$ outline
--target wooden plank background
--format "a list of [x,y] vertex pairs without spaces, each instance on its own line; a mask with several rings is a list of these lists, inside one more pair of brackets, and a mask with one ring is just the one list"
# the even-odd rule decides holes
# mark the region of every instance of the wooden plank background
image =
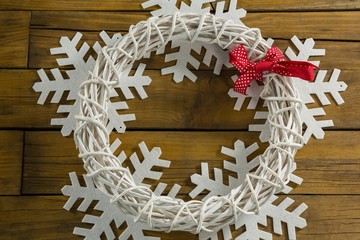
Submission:
[[[141,8],[141,0],[54,0],[50,1],[40,0],[0,0],[0,207],[0,239],[80,239],[72,234],[73,228],[79,224],[84,214],[76,212],[68,212],[62,209],[66,199],[59,191],[65,184],[69,184],[68,172],[75,171],[80,175],[84,172],[71,137],[63,138],[59,132],[59,126],[49,126],[50,118],[62,116],[56,113],[57,106],[48,99],[43,106],[36,104],[39,94],[32,91],[32,86],[38,79],[36,71],[40,68],[47,70],[57,67],[56,56],[50,56],[49,48],[58,47],[60,36],[73,37],[77,31],[83,32],[83,39],[90,43],[99,40],[98,33],[102,30],[125,33],[130,25],[149,18],[149,11]],[[308,220],[308,227],[298,231],[298,239],[329,239],[333,240],[360,239],[360,120],[360,110],[355,105],[360,102],[360,27],[360,0],[273,0],[241,0],[238,5],[248,10],[244,23],[251,27],[259,27],[265,37],[275,38],[277,46],[284,50],[289,43],[288,39],[296,34],[302,39],[311,37],[315,39],[318,48],[326,48],[326,56],[322,58],[321,67],[330,70],[336,68],[342,69],[340,80],[346,82],[348,90],[342,94],[346,104],[338,107],[330,97],[333,104],[324,108],[328,116],[319,119],[333,118],[336,127],[327,129],[325,139],[321,141],[313,139],[297,154],[297,175],[305,179],[303,184],[291,191],[291,197],[299,202],[305,202],[310,208],[302,215]],[[140,61],[149,64],[146,73],[154,80],[147,90],[149,98],[145,100],[134,99],[128,102],[131,112],[135,112],[138,120],[128,124],[128,131],[121,135],[114,133],[112,137],[120,137],[123,142],[121,147],[128,155],[135,151],[138,143],[143,140],[151,147],[160,146],[163,151],[163,158],[172,160],[171,168],[164,170],[162,181],[169,184],[178,183],[186,186],[180,191],[184,198],[193,186],[189,180],[190,175],[199,171],[201,162],[206,160],[211,167],[221,167],[223,157],[217,151],[222,144],[229,147],[239,138],[249,145],[258,140],[258,134],[245,131],[255,111],[242,109],[241,113],[233,110],[234,99],[229,98],[226,93],[232,84],[230,77],[235,73],[226,69],[220,77],[212,74],[213,65],[209,67],[202,64],[197,72],[198,80],[196,84],[186,80],[180,84],[174,84],[169,76],[160,76],[159,68],[170,65],[164,62],[164,56],[154,56],[149,60]],[[192,234],[178,233],[148,233],[153,236],[159,236],[163,239],[197,239]],[[274,239],[287,239],[287,235],[274,237]],[[260,144],[259,153],[265,148],[265,144]]]

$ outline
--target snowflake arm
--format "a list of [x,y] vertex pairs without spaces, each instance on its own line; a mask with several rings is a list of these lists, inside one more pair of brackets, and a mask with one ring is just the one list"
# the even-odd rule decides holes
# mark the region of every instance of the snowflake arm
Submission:
[[267,121],[268,113],[267,111],[257,111],[255,114],[254,119],[266,120],[265,121],[263,124],[250,124],[249,127],[249,131],[255,131],[260,132],[260,134],[259,138],[261,142],[265,142],[269,139],[271,134],[270,131],[270,127],[268,119]]
[[208,163],[201,163],[201,174],[193,174],[191,177],[191,182],[197,185],[189,194],[190,198],[194,198],[200,194],[205,190],[207,190],[210,192],[202,199],[205,200],[212,196],[218,195],[222,195],[226,194],[230,192],[231,188],[223,183],[223,179],[222,170],[217,168],[214,168],[214,173],[215,177],[214,180],[210,179],[209,174],[209,170]]
[[[290,60],[297,61],[308,61],[309,58],[313,56],[324,56],[325,54],[325,49],[314,49],[315,43],[314,39],[310,38],[306,39],[303,44],[297,36],[293,36],[291,39],[292,42],[298,50],[298,54],[296,54],[292,48],[288,47],[285,52],[285,54]],[[320,62],[321,61],[309,61],[312,63],[317,66],[319,66]]]
[[68,57],[57,59],[57,63],[61,66],[72,66],[76,69],[81,69],[84,71],[76,71],[72,70],[66,72],[68,73],[75,72],[82,82],[87,76],[89,71],[93,68],[95,62],[94,57],[90,56],[85,63],[84,58],[86,54],[90,49],[90,47],[85,41],[81,46],[79,51],[76,46],[77,46],[82,38],[82,33],[77,32],[71,40],[67,37],[61,37],[60,42],[61,47],[54,48],[50,49],[51,54],[54,55],[64,54]]
[[231,0],[229,4],[229,7],[227,11],[225,11],[225,1],[217,2],[216,6],[215,15],[215,16],[220,17],[224,19],[230,19],[234,21],[235,23],[239,24],[243,24],[240,19],[245,17],[247,12],[243,9],[242,8],[238,9],[237,6],[237,0]]
[[[303,181],[304,180],[300,177],[294,174],[294,172],[296,169],[297,168],[296,163],[294,163],[292,168],[291,170],[291,174],[289,176],[289,182],[295,183],[297,185],[301,185]],[[287,184],[281,192],[285,194],[286,194],[290,193],[293,188],[288,185]]]
[[126,131],[126,127],[125,122],[129,121],[133,121],[136,119],[135,114],[120,114],[116,111],[128,109],[128,106],[126,102],[122,101],[120,102],[111,102],[109,103],[107,111],[109,120],[108,121],[107,127],[107,131],[111,132],[114,128],[118,133],[123,133]]
[[177,40],[178,41],[172,41],[172,48],[179,47],[179,51],[174,53],[170,53],[165,56],[165,62],[176,61],[175,65],[161,69],[161,73],[164,75],[169,74],[174,74],[173,79],[176,83],[182,82],[185,77],[190,79],[191,81],[195,82],[197,78],[195,74],[190,70],[188,68],[188,63],[196,69],[199,69],[200,63],[196,58],[191,55],[192,50],[196,51],[197,53],[201,53],[202,43],[198,42],[183,44],[185,42]]
[[258,157],[254,158],[249,163],[247,160],[248,156],[254,152],[258,149],[258,145],[255,143],[246,148],[244,142],[237,140],[234,145],[234,149],[227,148],[222,146],[221,153],[235,159],[235,163],[228,161],[224,161],[224,168],[237,174],[236,178],[229,176],[229,182],[230,188],[235,188],[245,181],[246,174],[252,170],[259,165],[259,161]]
[[135,172],[133,173],[133,177],[136,183],[149,187],[149,185],[147,184],[141,183],[143,182],[145,178],[151,179],[158,180],[162,177],[162,172],[159,172],[151,170],[154,166],[169,168],[170,166],[170,161],[166,160],[160,159],[160,156],[162,153],[161,149],[157,147],[152,149],[150,152],[149,150],[144,142],[139,143],[139,147],[144,158],[142,162],[141,163],[136,153],[134,153],[130,156],[130,160],[135,169]]
[[245,226],[246,230],[246,231],[235,238],[235,240],[240,240],[257,239],[272,240],[272,234],[261,229],[260,230],[258,224],[265,225],[266,223],[266,215],[263,213],[264,211],[265,206],[263,206],[262,211],[259,215],[248,215],[244,214],[240,216],[238,220],[235,224],[235,228],[238,229],[243,226]]
[[130,88],[134,88],[142,100],[148,97],[144,89],[144,86],[148,86],[151,82],[151,78],[147,76],[143,76],[143,73],[145,69],[146,65],[144,64],[139,64],[138,68],[137,68],[135,73],[134,76],[129,76],[131,70],[131,66],[126,68],[121,74],[121,80],[120,78],[121,84],[119,83],[113,87],[115,88],[119,88],[122,92],[125,98],[128,99],[132,99],[135,97],[134,96],[131,91]]
[[218,240],[218,232],[221,231],[223,236],[223,240],[229,240],[233,239],[232,236],[231,230],[229,226],[226,226],[217,232],[216,231],[212,232],[201,231],[198,236],[199,240]]
[[176,6],[176,0],[149,0],[145,2],[144,2],[141,4],[144,9],[146,9],[155,6],[159,6],[159,9],[151,11],[152,16],[161,16],[169,13],[173,13],[179,10]]
[[67,113],[67,116],[63,118],[55,118],[51,119],[51,125],[60,125],[62,126],[61,131],[62,135],[65,136],[69,136],[74,129],[75,131],[76,126],[75,117],[77,113],[78,109],[80,109],[80,101],[78,98],[73,105],[59,105],[57,112],[58,113]]
[[59,69],[55,68],[50,70],[50,71],[54,78],[54,80],[50,80],[44,69],[41,69],[37,71],[38,74],[41,80],[42,81],[34,83],[33,88],[35,92],[41,92],[41,94],[39,98],[37,103],[40,104],[44,104],[44,103],[51,92],[55,92],[51,100],[51,103],[59,103],[65,91],[70,91],[72,87],[73,83],[68,79],[64,79]]
[[69,211],[71,208],[79,198],[83,198],[84,199],[77,209],[78,210],[84,212],[88,209],[93,200],[98,200],[96,199],[92,199],[91,197],[87,198],[86,196],[91,196],[93,192],[94,188],[94,184],[90,178],[84,178],[85,182],[85,186],[87,186],[89,192],[84,194],[83,192],[76,191],[79,189],[83,189],[79,182],[75,172],[70,172],[69,175],[71,182],[71,186],[65,185],[61,190],[64,196],[69,196],[69,198],[65,204],[64,207],[65,210]]
[[347,87],[346,83],[342,82],[338,82],[338,79],[341,72],[339,69],[334,69],[328,82],[324,82],[325,76],[326,78],[327,71],[323,70],[319,71],[316,77],[315,82],[311,83],[311,88],[309,89],[309,93],[317,95],[322,105],[327,105],[331,104],[329,100],[326,95],[326,93],[330,93],[338,105],[345,103],[339,92],[345,91]]
[[[307,209],[307,205],[303,203],[299,205],[296,209],[291,212],[285,210],[292,205],[295,201],[287,197],[279,205],[267,204],[265,211],[269,211],[270,216],[273,220],[273,226],[274,232],[281,235],[283,234],[281,224],[282,222],[286,223],[287,227],[287,232],[290,239],[296,239],[296,227],[301,229],[307,225],[305,219],[299,216]],[[278,198],[274,196],[274,201]]]
[[[263,90],[263,86],[259,85],[257,81],[252,81],[249,86],[247,90],[247,95],[244,95],[240,93],[234,91],[233,87],[228,91],[228,95],[232,98],[236,98],[236,102],[234,108],[234,110],[240,111],[240,110],[244,104],[246,98],[250,98],[249,105],[248,103],[247,109],[255,109],[258,104],[260,99],[260,95]],[[237,81],[238,75],[233,75],[232,78],[233,82]]]
[[[114,154],[116,150],[120,147],[121,143],[120,139],[116,138],[110,146],[110,149]],[[120,164],[122,164],[126,159],[127,158],[125,152],[123,151],[121,151],[119,155],[118,154],[117,158]]]
[[[119,33],[114,34],[111,38],[109,35],[105,32],[107,31],[101,31],[99,34],[99,35],[104,43],[105,43],[105,45],[110,47],[116,45],[114,44],[122,38],[122,35]],[[95,42],[93,46],[94,51],[97,53],[99,53],[101,51],[102,47],[99,42]]]
[[181,2],[180,8],[180,12],[190,12],[205,13],[209,13],[210,11],[210,7],[207,7],[203,8],[203,6],[204,4],[213,2],[216,0],[191,0],[191,1],[190,5],[185,4],[187,3]]
[[218,47],[217,45],[213,44],[203,44],[203,46],[206,50],[203,60],[203,62],[206,66],[210,66],[211,62],[212,59],[215,58],[215,64],[214,68],[213,73],[219,75],[224,65],[225,66],[229,68],[233,65],[229,64],[228,57],[229,51],[226,51]]
[[303,105],[303,108],[301,112],[301,117],[306,126],[305,132],[303,133],[304,141],[306,144],[312,135],[317,139],[323,139],[325,135],[323,128],[335,126],[334,125],[332,120],[320,120],[318,121],[314,118],[318,116],[323,116],[325,115],[325,111],[321,108],[316,108],[308,109],[306,105]]
[[[181,188],[181,186],[177,184],[174,184],[171,189],[168,193],[167,196],[174,198],[176,197],[179,192]],[[163,194],[167,185],[168,184],[162,183],[160,182],[156,187],[154,191],[154,194],[157,196],[159,196]]]
[[229,185],[223,184],[223,174],[222,170],[218,168],[214,168],[214,179],[210,179],[209,174],[209,168],[207,163],[201,163],[201,174],[193,174],[191,177],[191,182],[195,184],[196,186],[189,194],[190,197],[194,198],[205,190],[210,191],[203,199],[205,200],[211,196],[220,195],[225,195],[229,193],[232,189],[237,187],[240,183],[244,181],[246,174],[259,165],[259,161],[257,157],[249,162],[247,162],[247,157],[255,151],[257,150],[258,146],[256,143],[246,148],[243,142],[239,140],[237,140],[234,145],[234,149],[223,147],[222,146],[221,153],[235,159],[236,161],[235,163],[227,161],[224,161],[224,169],[237,173],[237,178],[229,176]]

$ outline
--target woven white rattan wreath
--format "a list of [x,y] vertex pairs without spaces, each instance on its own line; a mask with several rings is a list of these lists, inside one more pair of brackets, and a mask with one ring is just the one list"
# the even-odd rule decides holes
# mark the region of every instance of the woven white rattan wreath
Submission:
[[244,183],[231,191],[228,195],[210,197],[206,202],[194,200],[186,202],[180,199],[176,199],[165,196],[156,196],[149,188],[136,185],[129,170],[121,165],[110,149],[109,136],[106,126],[108,120],[107,108],[113,87],[121,78],[121,73],[124,69],[151,52],[166,45],[169,41],[177,39],[210,43],[216,43],[223,49],[232,48],[236,45],[241,44],[247,49],[249,59],[255,61],[263,58],[266,52],[270,47],[262,37],[259,29],[252,28],[216,17],[211,14],[183,13],[177,13],[160,17],[152,17],[135,25],[130,27],[128,34],[124,36],[112,47],[103,48],[97,59],[95,68],[86,81],[82,84],[79,94],[81,99],[80,112],[77,118],[77,127],[74,137],[86,170],[100,190],[110,196],[112,202],[125,212],[134,216],[135,220],[148,223],[153,230],[170,231],[188,231],[196,234],[202,230],[211,231],[216,230],[225,225],[233,223],[242,214],[255,214],[259,212],[261,206],[274,194],[278,192],[287,184],[297,150],[303,146],[300,112],[302,104],[291,78],[281,76],[273,73],[263,74],[265,86],[261,96],[265,101],[269,110],[268,120],[270,124],[271,134],[268,147],[260,157],[260,164],[256,171],[248,174]]

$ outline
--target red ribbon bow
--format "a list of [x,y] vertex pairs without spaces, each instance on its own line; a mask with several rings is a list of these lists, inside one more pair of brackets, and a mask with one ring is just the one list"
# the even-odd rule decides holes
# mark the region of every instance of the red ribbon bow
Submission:
[[246,95],[246,91],[251,82],[254,80],[263,81],[263,72],[272,72],[284,76],[297,77],[305,80],[312,81],[314,80],[314,68],[318,69],[318,67],[308,62],[298,61],[286,61],[284,56],[280,49],[276,47],[272,47],[268,50],[264,59],[258,62],[253,62],[249,61],[245,47],[243,45],[239,45],[239,46],[229,53],[230,57],[230,63],[236,67],[241,74],[239,78],[236,81],[234,87],[234,91],[241,93]]

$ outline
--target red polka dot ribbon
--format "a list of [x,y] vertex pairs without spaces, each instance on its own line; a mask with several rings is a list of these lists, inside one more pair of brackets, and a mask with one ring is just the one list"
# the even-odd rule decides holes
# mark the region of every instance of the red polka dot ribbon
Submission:
[[230,58],[229,61],[241,74],[234,84],[234,91],[238,92],[242,94],[246,95],[246,91],[251,82],[254,80],[263,81],[263,72],[270,72],[278,74],[284,76],[297,77],[309,81],[314,81],[314,68],[318,69],[318,67],[308,62],[298,61],[287,61],[284,56],[280,49],[276,47],[272,47],[268,50],[264,59],[258,62],[252,62],[248,60],[246,48],[242,45],[238,45],[234,50],[229,53]]

